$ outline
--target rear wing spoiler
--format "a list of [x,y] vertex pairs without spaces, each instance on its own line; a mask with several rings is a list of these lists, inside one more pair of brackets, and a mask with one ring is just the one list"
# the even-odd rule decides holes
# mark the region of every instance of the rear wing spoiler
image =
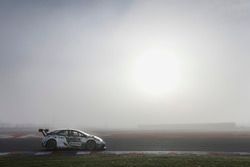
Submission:
[[38,132],[40,132],[44,135],[42,136],[46,136],[48,131],[50,130],[48,129],[38,129]]

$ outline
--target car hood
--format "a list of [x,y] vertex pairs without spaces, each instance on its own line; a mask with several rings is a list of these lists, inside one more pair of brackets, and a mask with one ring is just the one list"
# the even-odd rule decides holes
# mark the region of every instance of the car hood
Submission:
[[93,138],[99,141],[103,142],[103,141],[100,137],[93,135],[88,136],[91,138]]

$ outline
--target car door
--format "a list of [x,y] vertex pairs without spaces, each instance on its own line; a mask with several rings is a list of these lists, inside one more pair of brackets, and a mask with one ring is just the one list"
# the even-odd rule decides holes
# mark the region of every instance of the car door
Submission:
[[69,132],[68,134],[67,141],[70,146],[70,147],[75,148],[80,148],[81,146],[81,137],[80,137],[78,132],[74,130],[70,130],[67,132]]
[[66,130],[61,130],[56,133],[57,137],[57,147],[61,148],[65,148],[69,147],[67,139],[68,135],[68,131]]
[[81,143],[81,148],[84,148],[82,149],[86,148],[86,144],[87,140],[88,140],[87,135],[84,134],[80,132],[78,132],[79,137],[80,135]]

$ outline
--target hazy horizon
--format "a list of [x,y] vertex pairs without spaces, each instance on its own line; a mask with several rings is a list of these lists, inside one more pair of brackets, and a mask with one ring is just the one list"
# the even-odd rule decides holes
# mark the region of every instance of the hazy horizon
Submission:
[[250,96],[250,58],[249,53],[250,33],[250,1],[244,0],[237,1],[231,0],[187,0],[146,1],[120,0],[90,0],[86,1],[74,0],[70,1],[62,0],[47,1],[17,0],[2,0],[0,6],[0,123],[21,124],[49,124],[57,127],[62,126],[81,126],[101,128],[132,128],[142,124],[170,124],[220,122],[234,122],[238,125],[250,125],[250,108],[249,104]]
[[207,132],[211,133],[222,132],[247,132],[250,130],[250,126],[244,125],[239,125],[233,122],[216,122],[192,123],[186,124],[188,123],[172,124],[167,123],[165,124],[150,124],[152,123],[144,124],[134,125],[134,127],[105,127],[89,126],[78,124],[77,126],[76,124],[72,126],[66,123],[64,125],[62,124],[34,124],[36,123],[30,124],[12,124],[4,123],[0,122],[0,127],[1,131],[12,131],[21,130],[19,131],[28,130],[33,130],[37,131],[37,129],[44,128],[48,129],[51,131],[64,128],[70,128],[83,130],[87,131],[91,131],[102,132],[108,131],[123,132],[121,131],[130,132],[153,132],[151,131],[158,132]]

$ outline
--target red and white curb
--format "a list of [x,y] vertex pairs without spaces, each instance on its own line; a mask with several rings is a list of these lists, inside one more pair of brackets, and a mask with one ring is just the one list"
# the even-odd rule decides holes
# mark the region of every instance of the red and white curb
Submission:
[[120,155],[130,155],[128,154],[135,155],[146,155],[165,156],[184,155],[195,155],[200,156],[204,155],[225,156],[250,156],[250,152],[214,152],[194,151],[103,151],[99,152],[81,151],[74,151],[72,152],[62,151],[56,152],[58,151],[41,151],[39,152],[25,151],[23,152],[0,152],[0,156],[15,155],[25,155],[42,156],[55,154],[60,153],[60,155],[76,155],[80,156],[81,155],[100,154]]

